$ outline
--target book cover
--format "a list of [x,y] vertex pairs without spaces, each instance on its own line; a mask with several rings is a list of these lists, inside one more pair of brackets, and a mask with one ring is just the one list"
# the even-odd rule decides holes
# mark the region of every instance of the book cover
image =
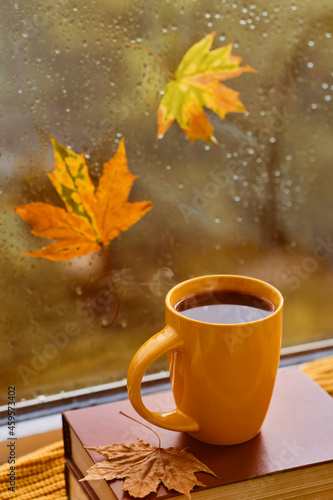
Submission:
[[[265,494],[276,490],[278,483],[281,491],[292,492],[300,498],[300,491],[309,494],[316,492],[318,498],[333,498],[333,398],[298,368],[279,370],[271,403],[261,432],[254,439],[240,445],[228,446],[215,446],[202,443],[192,438],[185,433],[175,432],[151,426],[158,433],[164,448],[174,446],[185,447],[218,475],[219,479],[204,473],[197,473],[199,480],[206,484],[206,488],[195,488],[193,498],[220,498],[217,493],[223,486],[223,497],[227,498],[227,490],[245,491],[249,495],[252,487],[257,490],[256,496],[246,498],[268,498]],[[82,474],[94,463],[104,459],[99,454],[85,450],[83,446],[109,445],[118,442],[135,442],[139,438],[157,446],[157,438],[148,429],[131,421],[119,413],[121,411],[145,423],[136,413],[128,400],[62,413],[66,458],[71,459]],[[109,481],[91,481],[90,485],[100,498],[131,499],[129,495],[121,490],[123,486],[123,480]],[[145,404],[153,411],[171,410],[174,405],[171,391],[145,396]],[[155,498],[160,500],[178,495],[160,485],[156,494],[149,495],[149,499]]]
[[80,482],[79,480],[83,477],[81,473],[76,466],[71,460],[66,460],[65,467],[65,474],[67,494],[69,500],[100,500],[88,482]]

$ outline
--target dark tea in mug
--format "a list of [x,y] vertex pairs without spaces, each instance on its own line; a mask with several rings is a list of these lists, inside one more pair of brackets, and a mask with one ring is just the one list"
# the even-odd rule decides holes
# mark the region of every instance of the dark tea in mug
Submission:
[[251,322],[265,318],[274,312],[274,307],[272,303],[266,299],[255,295],[231,290],[214,290],[188,296],[184,298],[176,304],[175,310],[190,319],[207,323],[222,324],[235,324]]

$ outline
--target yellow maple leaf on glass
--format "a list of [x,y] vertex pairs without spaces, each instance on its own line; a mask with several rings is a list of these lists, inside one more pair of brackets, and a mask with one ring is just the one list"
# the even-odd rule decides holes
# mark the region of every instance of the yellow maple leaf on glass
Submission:
[[101,250],[122,232],[127,230],[145,214],[152,206],[150,201],[131,203],[127,201],[133,182],[137,177],[128,170],[125,148],[123,138],[114,157],[103,165],[103,174],[96,189],[90,178],[84,156],[67,149],[55,140],[51,139],[54,147],[55,159],[55,171],[48,176],[64,203],[65,209],[41,202],[33,203],[20,206],[15,209],[22,218],[33,227],[31,232],[37,236],[57,241],[35,252],[23,253],[31,257],[41,257],[56,261],[62,261]]
[[158,138],[162,138],[174,120],[176,121],[192,142],[199,139],[218,144],[213,134],[214,129],[208,120],[203,108],[205,107],[211,110],[223,119],[228,112],[247,112],[239,98],[239,93],[219,82],[239,76],[242,72],[252,72],[256,70],[249,66],[240,66],[242,59],[231,54],[232,44],[210,51],[215,34],[215,31],[195,44],[186,52],[177,69],[173,78],[164,89],[164,94],[158,109]]

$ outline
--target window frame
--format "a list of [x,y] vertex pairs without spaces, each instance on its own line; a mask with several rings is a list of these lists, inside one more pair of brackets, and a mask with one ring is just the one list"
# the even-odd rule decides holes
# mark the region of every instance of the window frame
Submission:
[[[40,396],[34,399],[29,400],[16,403],[17,414],[16,415],[16,422],[18,423],[59,414],[64,411],[76,409],[127,399],[126,379],[106,384],[84,388],[73,391],[46,396]],[[280,358],[279,369],[298,365],[329,356],[333,354],[333,339],[326,339],[328,340],[316,341],[311,343],[282,348]],[[166,391],[171,389],[168,370],[153,374],[145,375],[142,384],[142,394],[145,395],[153,393]],[[0,433],[7,425],[7,404],[0,407]]]

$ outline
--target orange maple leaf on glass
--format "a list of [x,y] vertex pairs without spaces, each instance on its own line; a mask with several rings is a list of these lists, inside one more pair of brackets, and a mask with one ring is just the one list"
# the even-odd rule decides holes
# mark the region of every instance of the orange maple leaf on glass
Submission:
[[96,451],[107,458],[103,461],[98,462],[88,469],[87,474],[83,480],[87,481],[104,479],[109,480],[125,478],[123,490],[127,491],[132,496],[136,498],[142,498],[152,492],[156,492],[161,481],[170,490],[175,490],[191,498],[190,491],[196,486],[205,486],[195,477],[195,472],[202,471],[216,476],[208,467],[184,449],[174,447],[165,449],[151,445],[139,439],[137,443],[119,443],[107,446],[87,447],[88,450]]
[[56,261],[62,261],[101,250],[122,232],[127,230],[145,214],[152,206],[150,201],[131,203],[127,201],[133,182],[137,177],[128,170],[125,148],[123,138],[114,157],[103,165],[103,174],[96,189],[90,178],[84,156],[67,149],[55,140],[51,139],[54,147],[55,159],[55,171],[48,176],[64,203],[66,209],[39,202],[20,206],[16,208],[16,212],[28,223],[33,227],[31,232],[37,236],[57,241],[37,251],[23,254],[32,257],[41,257]]
[[220,83],[221,81],[239,76],[242,72],[252,72],[256,70],[249,66],[240,66],[242,59],[231,54],[232,44],[210,51],[215,34],[213,32],[192,46],[186,53],[180,63],[172,79],[164,89],[164,94],[158,109],[158,138],[162,138],[172,123],[176,121],[192,142],[199,139],[218,144],[213,134],[214,129],[208,120],[203,108],[209,108],[223,119],[228,112],[246,112],[245,108],[239,99],[239,93]]

